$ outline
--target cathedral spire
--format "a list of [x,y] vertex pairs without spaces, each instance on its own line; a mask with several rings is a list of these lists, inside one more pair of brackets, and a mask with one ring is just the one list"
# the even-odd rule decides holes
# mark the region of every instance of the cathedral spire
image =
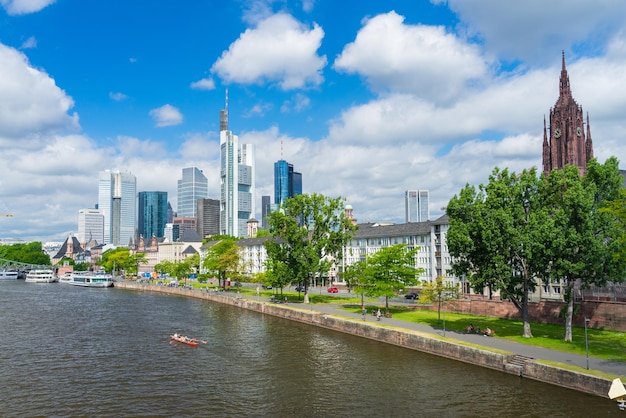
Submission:
[[571,97],[571,93],[569,81],[569,78],[566,67],[565,60],[564,49],[562,52],[562,66],[560,78],[559,99],[566,97]]

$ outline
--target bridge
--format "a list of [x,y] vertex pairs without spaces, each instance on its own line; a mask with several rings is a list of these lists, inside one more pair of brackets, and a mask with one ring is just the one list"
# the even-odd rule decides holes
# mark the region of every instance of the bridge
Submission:
[[36,269],[49,269],[53,267],[50,265],[31,264],[29,263],[19,262],[0,258],[0,270],[9,270],[24,271],[28,271]]

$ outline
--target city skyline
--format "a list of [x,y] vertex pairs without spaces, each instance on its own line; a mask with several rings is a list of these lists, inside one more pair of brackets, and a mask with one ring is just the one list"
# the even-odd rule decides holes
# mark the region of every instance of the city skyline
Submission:
[[[429,190],[431,220],[442,214],[447,202],[467,184],[484,184],[495,166],[517,172],[533,166],[542,171],[543,122],[558,98],[563,50],[573,98],[590,116],[594,155],[602,162],[615,155],[626,169],[626,119],[626,85],[621,81],[626,70],[626,4],[607,0],[594,2],[571,0],[513,3],[490,0],[392,0],[385,2],[310,0],[223,2],[194,2],[183,7],[160,0],[127,2],[112,0],[105,6],[77,0],[9,0],[0,3],[0,80],[0,95],[0,214],[14,214],[0,219],[0,239],[60,241],[77,232],[76,215],[80,209],[96,206],[98,173],[107,169],[133,172],[137,179],[137,191],[166,191],[176,209],[177,180],[183,167],[200,167],[209,181],[209,198],[220,198],[220,131],[218,115],[228,88],[230,127],[241,143],[254,145],[256,177],[255,218],[261,219],[261,196],[274,196],[273,162],[283,158],[307,178],[302,192],[344,197],[360,222],[405,222],[404,191],[416,188]],[[556,16],[568,25],[554,24]]]

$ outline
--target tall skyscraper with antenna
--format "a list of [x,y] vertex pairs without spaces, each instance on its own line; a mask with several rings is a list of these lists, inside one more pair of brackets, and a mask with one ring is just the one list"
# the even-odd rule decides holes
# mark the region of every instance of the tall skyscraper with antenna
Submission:
[[226,90],[225,108],[220,113],[220,228],[220,234],[238,237],[247,237],[247,221],[254,217],[255,211],[255,156],[253,144],[239,144],[238,137],[229,130],[228,123],[228,91]]

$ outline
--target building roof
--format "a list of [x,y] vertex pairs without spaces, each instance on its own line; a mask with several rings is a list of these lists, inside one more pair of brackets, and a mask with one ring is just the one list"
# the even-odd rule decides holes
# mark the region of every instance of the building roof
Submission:
[[366,238],[389,237],[417,235],[425,235],[429,234],[432,225],[443,225],[448,223],[448,215],[444,215],[434,221],[414,222],[397,224],[389,223],[369,223],[357,224],[357,229],[352,239]]

